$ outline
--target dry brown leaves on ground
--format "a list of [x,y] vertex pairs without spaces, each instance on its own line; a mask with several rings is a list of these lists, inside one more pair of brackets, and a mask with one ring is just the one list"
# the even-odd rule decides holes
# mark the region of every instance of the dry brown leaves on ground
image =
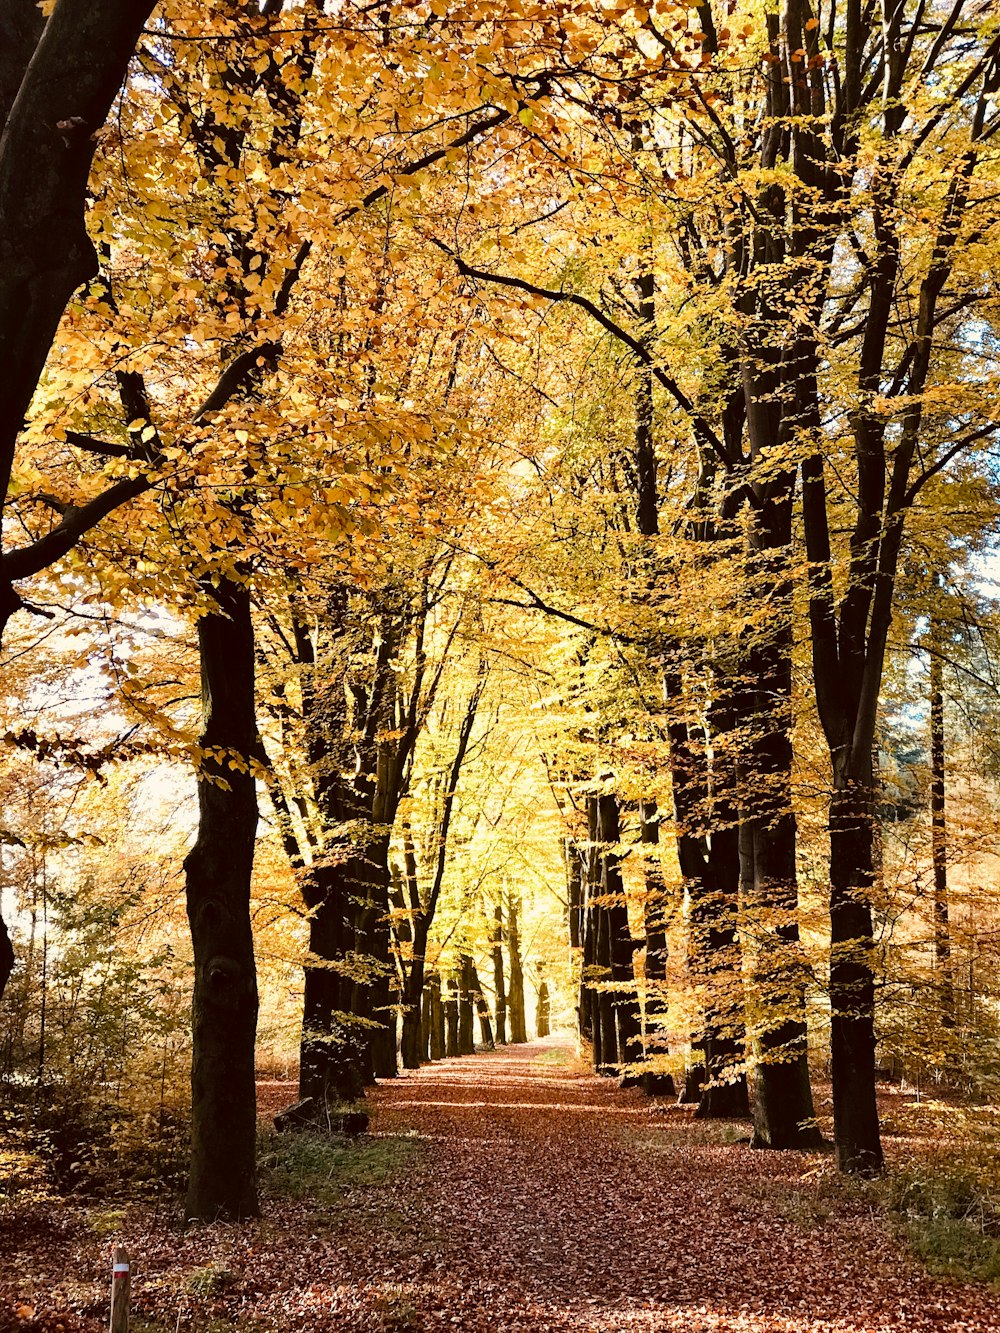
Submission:
[[[885,1222],[860,1196],[822,1197],[820,1182],[831,1168],[823,1156],[759,1153],[693,1124],[688,1112],[662,1107],[589,1074],[557,1043],[551,1041],[448,1061],[384,1084],[374,1096],[373,1139],[343,1152],[346,1165],[312,1181],[304,1198],[279,1197],[283,1178],[274,1175],[261,1222],[180,1230],[172,1220],[173,1201],[110,1219],[134,1257],[137,1333],[224,1333],[228,1327],[355,1333],[454,1330],[470,1333],[613,1333],[617,1330],[747,1331],[751,1333],[878,1333],[949,1329],[991,1333],[1000,1326],[1000,1296],[992,1288],[936,1282],[906,1256]],[[94,1210],[75,1205],[62,1215],[0,1218],[0,1333],[96,1333],[105,1314],[109,1234],[95,1234]],[[262,1088],[269,1111],[288,1098],[287,1087]]]

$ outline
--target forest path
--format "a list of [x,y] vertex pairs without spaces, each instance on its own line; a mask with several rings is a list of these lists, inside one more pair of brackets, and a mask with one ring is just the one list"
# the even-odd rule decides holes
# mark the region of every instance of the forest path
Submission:
[[588,1072],[565,1046],[551,1040],[445,1061],[381,1086],[375,1095],[374,1134],[416,1134],[426,1147],[412,1173],[396,1186],[405,1215],[420,1217],[420,1228],[377,1257],[366,1281],[391,1284],[386,1327],[430,1329],[552,1331],[674,1330],[863,1331],[1000,1328],[1000,1296],[985,1288],[941,1283],[926,1277],[865,1203],[819,1191],[815,1169],[823,1158],[758,1152],[738,1144],[719,1144],[720,1128],[698,1125],[688,1112],[654,1104]]

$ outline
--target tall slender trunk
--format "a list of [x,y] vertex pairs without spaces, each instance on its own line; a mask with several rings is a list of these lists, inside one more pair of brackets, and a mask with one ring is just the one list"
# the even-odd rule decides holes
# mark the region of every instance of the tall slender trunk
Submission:
[[850,1174],[871,1175],[880,1171],[883,1162],[875,1090],[874,976],[871,957],[873,933],[870,899],[873,875],[872,776],[869,759],[858,777],[841,775],[831,800],[831,964],[830,968],[831,1044],[835,1146],[839,1169]]
[[633,1065],[641,1059],[641,1025],[638,998],[635,985],[634,954],[640,943],[632,938],[621,872],[621,857],[614,849],[621,839],[618,799],[615,794],[604,794],[598,798],[598,838],[601,845],[602,875],[602,893],[605,898],[608,921],[611,979],[614,984],[613,1001],[619,1062],[623,1066]]
[[551,1029],[551,1014],[549,989],[544,977],[540,977],[537,992],[536,1019],[536,1035],[541,1038],[550,1035]]
[[770,630],[750,648],[746,674],[754,687],[749,719],[750,740],[742,817],[749,831],[750,876],[744,879],[747,908],[754,921],[756,944],[753,956],[755,999],[758,1007],[754,1057],[754,1147],[777,1149],[814,1149],[823,1143],[815,1118],[810,1081],[805,1006],[805,970],[799,936],[795,817],[791,794],[793,747],[791,589],[786,570],[790,535],[790,495],[764,509],[772,524],[757,562],[773,620]]
[[671,1072],[656,1067],[660,1059],[670,1051],[664,1030],[669,1012],[667,982],[668,951],[667,928],[668,900],[657,851],[659,843],[659,820],[656,802],[642,802],[639,808],[641,841],[646,852],[643,867],[645,883],[643,918],[645,940],[643,1029],[642,1036],[643,1058],[647,1067],[643,1074],[643,1089],[652,1095],[673,1097],[677,1093]]
[[446,984],[443,1002],[446,1036],[445,1041],[446,1053],[448,1057],[456,1057],[460,1055],[459,1027],[459,1008],[458,989],[454,979],[449,977]]
[[473,1054],[475,1049],[474,1034],[474,1024],[475,1008],[473,974],[473,962],[471,956],[464,954],[460,957],[459,1025],[459,1055]]
[[492,945],[495,1003],[496,1042],[501,1045],[507,1044],[507,997],[505,985],[503,954],[503,905],[498,902],[495,908],[495,924]]
[[304,969],[305,976],[299,1083],[299,1097],[313,1099],[319,1123],[327,1123],[331,1107],[360,1098],[364,1095],[365,1078],[363,1052],[359,1029],[346,1023],[342,1016],[351,1009],[349,971],[354,942],[354,927],[350,869],[342,863],[322,862],[313,866],[303,883],[303,892],[309,911],[309,950]]
[[207,1221],[258,1215],[255,1168],[256,1113],[254,1059],[258,999],[250,909],[251,879],[258,812],[255,780],[248,765],[257,748],[254,690],[254,640],[248,589],[223,578],[210,590],[219,608],[198,621],[204,727],[199,745],[214,757],[206,760],[198,781],[199,823],[197,839],[185,862],[187,910],[194,949],[192,1104],[192,1142],[186,1216]]
[[703,880],[690,882],[692,924],[698,957],[695,964],[706,989],[706,1004],[700,1044],[704,1053],[705,1079],[696,1113],[697,1118],[742,1118],[750,1115],[746,1074],[742,1068],[745,1057],[744,1005],[741,943],[737,926],[739,879],[739,828],[721,823],[713,828]]
[[933,906],[934,930],[934,969],[939,998],[941,1021],[945,1027],[954,1027],[956,1021],[954,977],[952,963],[948,897],[945,748],[945,722],[941,622],[932,616],[931,628],[930,681],[931,775],[930,803],[931,807],[932,862],[934,883]]
[[393,971],[390,955],[389,900],[389,839],[373,828],[356,861],[358,877],[355,889],[357,903],[355,945],[356,959],[363,970],[364,980],[357,983],[352,998],[352,1013],[378,1026],[368,1028],[365,1040],[365,1064],[369,1080],[394,1077],[398,1074],[396,1050],[396,1014],[391,1008],[391,982]]
[[494,1049],[495,1045],[493,1030],[489,1008],[484,995],[477,968],[472,961],[471,966],[471,978],[475,1008],[479,1022],[482,1045],[488,1049]]
[[401,1056],[404,1069],[417,1069],[428,1050],[429,1034],[424,1025],[422,1003],[430,983],[430,977],[425,981],[425,959],[427,943],[427,930],[419,920],[415,925],[413,936],[413,957],[407,970],[402,992],[403,1006],[401,1033]]
[[15,956],[12,941],[5,922],[0,914],[0,999],[2,999],[8,982],[14,968]]
[[445,1019],[440,976],[436,971],[431,973],[428,982],[430,997],[430,1029],[428,1041],[428,1052],[430,1060],[439,1060],[445,1057],[446,1049]]
[[527,1041],[523,969],[520,948],[519,917],[520,909],[520,901],[511,894],[508,901],[508,928],[507,935],[510,971],[510,983],[508,997],[508,1013],[510,1021],[510,1039],[512,1043],[523,1043]]

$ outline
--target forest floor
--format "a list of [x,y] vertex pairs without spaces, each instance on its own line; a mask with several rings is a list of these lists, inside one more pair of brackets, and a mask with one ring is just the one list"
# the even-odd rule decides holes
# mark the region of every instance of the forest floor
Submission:
[[[993,1286],[944,1282],[927,1275],[865,1191],[837,1186],[828,1155],[756,1153],[742,1143],[745,1124],[698,1124],[689,1113],[595,1078],[565,1046],[550,1040],[440,1063],[384,1084],[375,1092],[371,1136],[347,1147],[309,1136],[269,1136],[263,1151],[264,1218],[244,1226],[177,1227],[175,1201],[101,1209],[81,1202],[22,1215],[0,1208],[0,1333],[95,1333],[104,1326],[109,1246],[123,1239],[133,1256],[135,1333],[225,1333],[228,1329],[348,1333],[545,1333],[614,1333],[618,1330],[748,1331],[758,1333],[886,1333],[890,1330],[995,1330],[1000,1328],[1000,1294]],[[262,1113],[288,1104],[290,1085],[263,1084]]]

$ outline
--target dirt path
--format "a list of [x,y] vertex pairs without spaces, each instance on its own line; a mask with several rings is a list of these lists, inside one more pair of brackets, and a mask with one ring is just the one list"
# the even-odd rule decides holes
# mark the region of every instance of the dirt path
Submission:
[[863,1205],[842,1204],[829,1217],[814,1184],[804,1178],[820,1159],[719,1145],[683,1111],[656,1111],[645,1097],[620,1091],[586,1071],[557,1043],[537,1044],[438,1064],[379,1089],[373,1130],[380,1134],[416,1132],[427,1149],[407,1189],[406,1214],[417,1208],[423,1228],[397,1250],[392,1246],[360,1280],[390,1286],[385,1314],[397,1307],[400,1327],[486,1331],[612,1330],[833,1330],[868,1331],[958,1328],[993,1332],[1000,1327],[1000,1297],[984,1289],[937,1283],[925,1277]]
[[[125,1239],[135,1260],[136,1333],[557,1333],[615,1333],[619,1330],[770,1333],[917,1333],[944,1329],[991,1333],[1000,1328],[1000,1296],[989,1289],[932,1282],[858,1197],[833,1195],[816,1180],[829,1177],[829,1159],[757,1152],[731,1142],[746,1126],[699,1126],[686,1111],[656,1106],[584,1071],[568,1050],[551,1041],[443,1062],[381,1086],[374,1095],[373,1139],[345,1151],[321,1139],[283,1137],[261,1175],[270,1196],[261,1221],[241,1226],[177,1227],[175,1199],[106,1217],[103,1231],[93,1206],[43,1207],[29,1236],[23,1214],[0,1215],[0,1333],[102,1333],[110,1239]],[[264,1085],[263,1104],[288,1102],[289,1086]],[[14,1315],[25,1303],[38,1313]]]

